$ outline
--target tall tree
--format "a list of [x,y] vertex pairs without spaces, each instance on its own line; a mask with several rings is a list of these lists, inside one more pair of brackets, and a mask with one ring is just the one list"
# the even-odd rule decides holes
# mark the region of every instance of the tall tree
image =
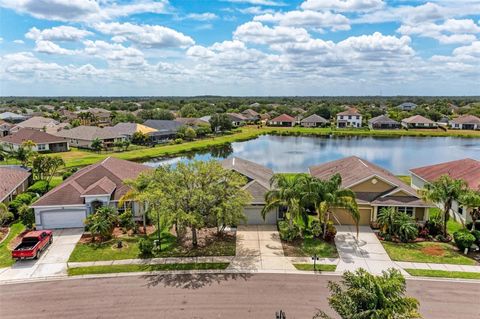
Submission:
[[443,233],[446,237],[448,235],[447,230],[447,224],[449,219],[450,213],[451,208],[454,201],[459,201],[468,188],[467,183],[463,180],[453,180],[450,176],[446,175],[442,175],[439,179],[431,183],[425,185],[424,195],[425,199],[441,205],[442,205],[443,209]]
[[469,190],[462,195],[459,200],[461,204],[470,209],[469,213],[472,219],[472,229],[470,230],[475,230],[476,225],[476,221],[480,219],[480,192],[478,191]]
[[37,180],[46,180],[48,185],[50,184],[51,180],[61,167],[65,165],[64,161],[61,157],[57,156],[36,155],[32,161],[32,170],[34,175]]

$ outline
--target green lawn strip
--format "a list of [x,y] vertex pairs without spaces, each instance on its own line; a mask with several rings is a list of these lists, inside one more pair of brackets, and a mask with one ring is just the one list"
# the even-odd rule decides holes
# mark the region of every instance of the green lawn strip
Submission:
[[475,265],[476,263],[474,260],[467,257],[456,251],[453,245],[448,243],[427,242],[413,243],[395,243],[382,241],[383,246],[392,260],[397,261],[429,263],[457,264],[462,265]]
[[[117,260],[142,258],[138,245],[138,243],[141,237],[126,237],[122,239],[125,245],[123,249],[111,248],[116,245],[117,240],[113,240],[103,243],[77,243],[69,259],[69,262],[79,262],[96,261]],[[162,251],[153,257],[187,257],[210,256],[231,256],[235,255],[235,239],[216,240],[204,247],[200,247],[196,249],[185,249],[177,244],[176,237],[168,233],[162,235]],[[149,237],[156,239],[154,234]]]
[[[331,272],[335,271],[337,266],[336,265],[324,264],[316,264],[316,271],[331,271]],[[297,270],[306,271],[314,271],[314,265],[312,264],[305,264],[301,263],[303,264],[293,264],[294,266]]]
[[122,273],[127,272],[140,272],[163,271],[197,270],[223,270],[228,267],[229,263],[178,263],[176,264],[165,264],[143,265],[120,265],[98,266],[68,268],[68,275],[73,276],[93,274]]
[[403,182],[408,185],[412,184],[411,183],[411,177],[408,175],[398,175],[397,177]]
[[289,257],[308,257],[312,256],[316,254],[318,258],[338,258],[338,253],[335,244],[333,243],[326,242],[321,239],[315,238],[305,238],[305,239],[297,241],[290,243],[284,243],[289,246],[286,250],[284,246],[285,255]]
[[0,244],[0,268],[7,267],[13,265],[15,261],[11,258],[11,252],[8,247],[8,245],[12,239],[13,239],[19,235],[25,228],[23,224],[19,222],[18,222],[11,225],[9,234],[5,240]]
[[451,271],[437,270],[421,269],[403,269],[413,276],[432,277],[449,278],[472,279],[480,279],[480,272],[473,272]]

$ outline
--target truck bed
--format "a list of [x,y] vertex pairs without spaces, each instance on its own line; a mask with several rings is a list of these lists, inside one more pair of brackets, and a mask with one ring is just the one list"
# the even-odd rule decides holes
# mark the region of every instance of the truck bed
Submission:
[[33,241],[23,242],[18,245],[14,250],[17,251],[23,251],[35,249],[33,248],[39,243],[38,239],[37,241]]

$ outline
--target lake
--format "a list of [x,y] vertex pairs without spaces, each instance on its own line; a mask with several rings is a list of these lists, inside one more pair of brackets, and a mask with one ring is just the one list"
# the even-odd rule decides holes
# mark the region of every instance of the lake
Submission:
[[146,162],[147,165],[156,166],[164,164],[174,164],[180,161],[198,160],[221,159],[233,156],[240,157],[267,166],[275,172],[307,172],[309,166],[318,164],[354,155],[372,162],[387,169],[396,174],[406,175],[411,168],[469,157],[469,158],[480,159],[480,139],[448,137],[395,137],[391,138],[379,137],[320,137],[298,136],[282,136],[264,135],[252,140],[232,143],[225,146],[213,148],[207,151],[196,152],[183,156],[168,158],[161,158]]

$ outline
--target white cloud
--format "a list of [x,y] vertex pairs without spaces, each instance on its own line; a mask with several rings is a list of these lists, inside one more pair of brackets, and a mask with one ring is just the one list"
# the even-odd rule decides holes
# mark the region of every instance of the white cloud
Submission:
[[283,2],[270,0],[225,0],[223,1],[234,3],[243,3],[255,5],[272,6],[283,6],[285,5]]
[[204,12],[206,13],[191,13],[186,15],[185,18],[188,19],[196,20],[201,21],[206,21],[218,19],[218,17],[216,14],[208,12]]
[[290,11],[282,13],[278,12],[274,14],[267,14],[253,17],[255,21],[277,23],[283,26],[291,26],[313,28],[320,30],[327,28],[335,31],[338,30],[350,30],[349,19],[340,14],[334,14],[329,11],[323,12],[312,11],[308,10],[309,11]]
[[39,40],[62,41],[76,41],[82,39],[87,36],[92,35],[92,33],[88,31],[69,26],[60,26],[49,29],[40,30],[35,27],[31,28],[28,33],[24,34],[26,38],[38,41]]
[[301,28],[286,27],[282,26],[268,27],[259,22],[248,22],[239,26],[234,32],[233,38],[240,41],[261,44],[269,44],[287,42],[304,42],[309,40],[310,36],[306,30]]
[[145,63],[144,56],[143,52],[135,48],[131,47],[126,47],[121,44],[116,43],[114,44],[99,40],[94,41],[90,40],[87,40],[82,43],[86,46],[83,51],[85,54],[95,56],[95,57],[107,60],[108,62],[117,66],[130,67],[135,67],[143,65]]
[[307,10],[330,10],[346,12],[351,11],[365,11],[382,8],[386,3],[382,0],[307,0],[301,4],[301,8]]
[[175,48],[175,47],[184,48],[191,46],[195,43],[192,38],[172,29],[163,26],[155,25],[138,25],[130,23],[120,23],[115,22],[111,23],[98,23],[94,25],[94,28],[101,33],[114,36],[117,42],[122,42],[125,40],[147,47],[168,48],[168,47]]
[[249,7],[241,9],[237,9],[240,13],[254,15],[259,15],[269,13],[274,13],[274,10],[270,9],[266,9],[259,6],[251,6],[253,7]]
[[76,51],[63,48],[51,41],[45,40],[38,40],[37,42],[36,40],[36,45],[34,50],[37,52],[49,54],[70,55],[72,55],[76,53]]
[[416,35],[436,39],[441,43],[447,44],[456,43],[470,43],[476,40],[476,36],[474,34],[480,33],[480,26],[476,24],[473,20],[469,19],[455,20],[457,19],[449,19],[440,24],[438,24],[431,22],[418,23],[413,25],[406,24],[401,26],[397,31],[402,34],[409,35]]
[[16,39],[18,40],[14,40],[13,43],[18,44],[24,44],[24,41],[20,39]]
[[3,37],[0,37],[0,43],[4,42],[3,41]]

